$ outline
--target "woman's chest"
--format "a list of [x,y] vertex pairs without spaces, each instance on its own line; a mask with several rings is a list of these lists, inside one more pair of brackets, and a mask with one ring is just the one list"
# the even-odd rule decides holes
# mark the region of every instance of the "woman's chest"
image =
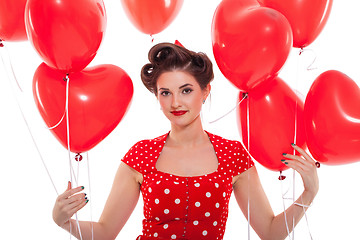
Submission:
[[216,154],[212,146],[212,145],[196,148],[188,148],[184,149],[178,148],[164,147],[159,157],[156,162],[156,169],[159,171],[169,173],[180,176],[200,176],[211,173],[215,172],[218,168],[219,162]]
[[227,209],[230,196],[232,191],[231,176],[227,177],[226,174],[215,172],[211,174],[197,177],[180,177],[164,173],[159,172],[151,174],[147,174],[144,179],[141,189],[144,202],[144,211],[146,219],[152,219],[155,221],[162,221],[181,220],[195,217],[199,219],[218,218]]

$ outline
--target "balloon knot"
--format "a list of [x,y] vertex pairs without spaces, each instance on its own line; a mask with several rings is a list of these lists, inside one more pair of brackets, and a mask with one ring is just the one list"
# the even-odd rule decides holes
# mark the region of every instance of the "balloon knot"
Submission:
[[65,77],[63,77],[64,82],[65,81],[68,81],[69,79],[69,74],[68,72]]
[[81,154],[79,153],[78,152],[76,156],[75,157],[76,162],[77,161],[81,161],[83,158]]
[[248,93],[247,92],[243,92],[242,95],[243,99],[248,98]]
[[304,51],[304,48],[302,47],[301,46],[299,53],[300,56]]
[[3,41],[4,40],[0,39],[0,47],[4,47],[4,44],[2,43]]
[[286,179],[286,176],[282,175],[282,171],[280,171],[280,176],[278,177],[279,181],[280,179],[281,181]]

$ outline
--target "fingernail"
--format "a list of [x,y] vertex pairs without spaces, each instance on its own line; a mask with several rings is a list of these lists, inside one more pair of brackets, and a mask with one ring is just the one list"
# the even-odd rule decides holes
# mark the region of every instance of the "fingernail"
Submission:
[[288,155],[286,153],[282,153],[283,156]]
[[89,198],[85,197],[85,201],[86,200]]
[[81,186],[82,189],[84,189],[84,186]]
[[284,162],[284,164],[288,164],[288,162]]
[[285,159],[281,159],[282,162],[287,161]]
[[85,196],[88,194],[84,193]]
[[88,201],[90,200],[86,200],[86,203],[90,202]]
[[297,146],[293,143],[291,143],[292,146]]

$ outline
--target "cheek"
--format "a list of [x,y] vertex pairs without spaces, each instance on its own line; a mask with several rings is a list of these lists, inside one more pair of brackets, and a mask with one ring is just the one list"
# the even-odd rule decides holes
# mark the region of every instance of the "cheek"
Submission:
[[168,103],[169,101],[165,98],[159,98],[158,101],[161,108],[162,109],[163,109],[167,108],[169,104]]

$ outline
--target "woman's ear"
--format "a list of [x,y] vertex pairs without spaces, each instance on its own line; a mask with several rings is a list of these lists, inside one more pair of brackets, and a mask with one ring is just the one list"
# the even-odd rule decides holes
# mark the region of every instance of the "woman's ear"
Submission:
[[204,90],[205,90],[204,100],[206,100],[211,91],[211,87],[210,83],[209,83]]

